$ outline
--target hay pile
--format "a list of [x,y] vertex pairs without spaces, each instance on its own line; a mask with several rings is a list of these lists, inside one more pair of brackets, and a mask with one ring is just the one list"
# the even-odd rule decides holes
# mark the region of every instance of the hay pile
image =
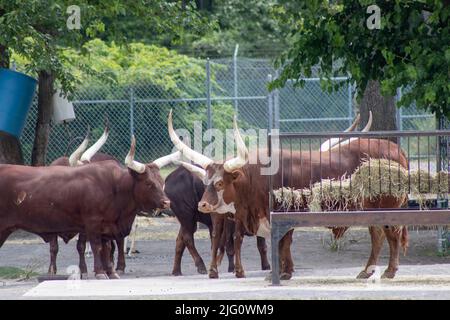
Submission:
[[348,179],[344,177],[338,180],[323,179],[308,188],[302,189],[282,188],[274,191],[276,203],[284,209],[293,209],[297,210],[308,207],[312,211],[335,210],[362,209],[363,199],[373,199],[382,196],[391,196],[402,200],[407,194],[415,198],[423,209],[428,194],[439,195],[448,192],[449,180],[448,173],[442,171],[435,174],[420,170],[414,171],[408,174],[408,170],[402,167],[396,162],[383,159],[370,159],[363,162]]

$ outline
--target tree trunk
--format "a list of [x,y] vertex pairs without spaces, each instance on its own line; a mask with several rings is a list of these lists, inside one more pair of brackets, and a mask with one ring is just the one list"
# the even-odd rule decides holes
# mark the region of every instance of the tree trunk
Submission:
[[[395,104],[395,98],[392,96],[387,96],[385,97],[381,95],[380,82],[372,80],[368,83],[359,107],[361,117],[360,128],[362,129],[367,123],[370,109],[372,111],[373,119],[372,125],[370,131],[374,131],[397,130],[397,112]],[[398,139],[392,139],[395,141]]]
[[54,91],[53,85],[54,83],[54,77],[50,72],[44,71],[40,71],[39,74],[38,105],[38,114],[36,126],[34,143],[32,153],[32,166],[45,166],[46,162],[46,156],[50,130],[51,118],[53,111],[53,102],[52,98]]
[[10,64],[10,57],[9,52],[6,46],[0,44],[0,68],[9,68]]

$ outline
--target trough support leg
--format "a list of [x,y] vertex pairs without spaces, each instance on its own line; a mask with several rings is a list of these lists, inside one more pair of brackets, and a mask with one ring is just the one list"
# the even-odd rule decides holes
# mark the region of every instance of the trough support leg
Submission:
[[271,233],[271,240],[272,262],[272,286],[280,286],[280,256],[279,243],[280,241],[292,227],[284,223],[280,224],[272,220]]

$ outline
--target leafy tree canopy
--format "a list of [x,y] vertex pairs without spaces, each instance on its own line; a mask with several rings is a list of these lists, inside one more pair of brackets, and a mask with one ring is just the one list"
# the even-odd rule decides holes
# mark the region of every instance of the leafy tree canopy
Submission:
[[[63,91],[70,92],[74,89],[74,76],[64,67],[67,57],[62,54],[62,48],[71,48],[82,49],[85,42],[99,36],[124,44],[131,40],[123,30],[123,19],[138,20],[141,24],[140,32],[150,32],[150,36],[160,33],[169,32],[180,34],[190,29],[195,30],[203,29],[207,25],[194,8],[190,1],[183,4],[178,1],[148,0],[140,1],[126,1],[122,0],[100,1],[80,0],[75,3],[80,9],[80,15],[81,29],[70,29],[66,26],[70,14],[66,10],[75,2],[67,0],[30,0],[26,1],[14,0],[0,0],[0,44],[6,46],[27,59],[28,63],[26,67],[29,73],[36,73],[42,70],[51,71],[62,84]],[[87,63],[84,68],[90,68]]]
[[289,25],[292,41],[289,48],[277,61],[277,66],[284,68],[279,78],[270,87],[281,87],[288,79],[299,79],[298,85],[304,85],[300,78],[310,76],[313,71],[318,71],[325,89],[335,89],[329,79],[334,76],[349,73],[350,81],[355,82],[357,86],[358,96],[361,97],[369,80],[379,80],[381,84],[382,94],[393,95],[398,87],[408,87],[400,102],[400,106],[407,106],[414,102],[421,108],[450,117],[450,5],[442,0],[414,0],[376,1],[376,5],[380,8],[381,24],[379,29],[369,29],[366,22],[372,14],[367,12],[367,8],[375,2],[370,0],[352,0],[330,1],[321,0],[299,1],[280,0],[275,10],[277,18],[281,24]]

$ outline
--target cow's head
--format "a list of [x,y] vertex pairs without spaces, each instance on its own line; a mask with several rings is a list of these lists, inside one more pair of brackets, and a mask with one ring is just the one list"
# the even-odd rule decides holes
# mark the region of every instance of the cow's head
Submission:
[[169,115],[168,124],[169,134],[172,141],[178,150],[188,159],[201,166],[201,168],[188,163],[180,162],[183,166],[201,179],[206,187],[202,198],[198,205],[198,211],[205,213],[216,212],[222,214],[230,212],[234,214],[236,212],[235,203],[237,197],[236,184],[245,182],[245,173],[242,168],[247,164],[248,155],[248,151],[237,126],[236,118],[234,118],[234,135],[237,147],[237,157],[228,160],[222,164],[216,163],[211,159],[193,150],[181,141],[173,129],[172,118],[172,110]]
[[134,160],[136,141],[134,135],[132,138],[130,150],[125,160],[125,163],[129,170],[134,180],[133,196],[140,210],[145,211],[150,211],[156,209],[166,209],[170,207],[170,202],[163,190],[164,182],[160,174],[160,168],[161,162],[157,160],[154,162],[148,164],[144,164]]

